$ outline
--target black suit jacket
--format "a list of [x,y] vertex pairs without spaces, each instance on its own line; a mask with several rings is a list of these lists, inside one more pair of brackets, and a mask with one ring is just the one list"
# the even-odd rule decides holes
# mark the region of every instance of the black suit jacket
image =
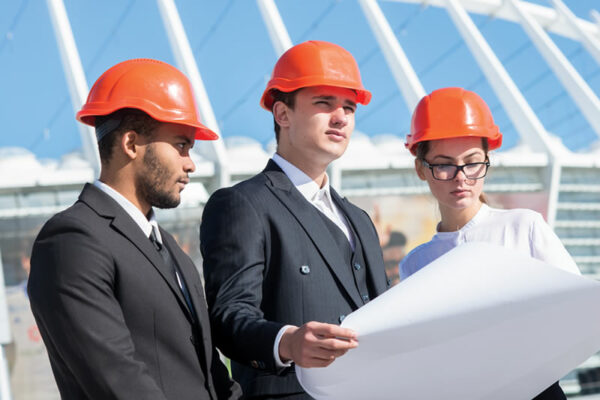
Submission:
[[144,233],[128,214],[111,198],[93,185],[86,185],[77,201],[73,206],[50,219],[42,229],[34,244],[28,288],[32,309],[48,351],[54,374],[63,399],[212,399],[239,398],[240,387],[231,380],[211,341],[208,316],[199,275],[192,262],[178,246],[171,235],[161,229],[163,241],[179,265],[198,315],[199,323],[194,323],[174,276]]
[[[312,320],[335,324],[363,304],[351,271],[335,241],[316,208],[307,201],[278,166],[271,160],[264,171],[256,176],[233,187],[219,190],[212,195],[205,207],[201,228],[201,248],[204,259],[206,289],[215,343],[232,361],[233,376],[242,386],[246,397],[289,394],[303,392],[292,368],[276,369],[273,353],[274,340],[280,328],[287,324],[301,325]],[[380,246],[374,226],[366,213],[342,198],[332,189],[332,197],[351,223],[363,246],[368,274],[376,296],[388,288]]]

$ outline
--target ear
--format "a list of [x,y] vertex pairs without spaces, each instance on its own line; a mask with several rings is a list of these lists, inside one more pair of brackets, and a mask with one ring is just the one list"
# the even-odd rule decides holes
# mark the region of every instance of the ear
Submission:
[[426,171],[424,170],[428,169],[424,167],[420,159],[416,159],[416,157],[414,162],[415,168],[415,170],[419,178],[424,181],[426,180],[426,174],[425,176]]
[[125,156],[132,160],[138,157],[139,153],[139,149],[138,149],[140,137],[134,130],[129,130],[122,134],[119,143],[119,147]]
[[275,120],[280,127],[289,127],[289,108],[286,104],[281,101],[277,101],[273,106],[273,116]]

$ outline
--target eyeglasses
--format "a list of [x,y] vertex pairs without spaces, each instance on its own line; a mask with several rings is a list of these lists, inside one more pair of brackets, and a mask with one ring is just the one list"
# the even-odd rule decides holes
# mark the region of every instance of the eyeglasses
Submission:
[[468,163],[463,165],[445,164],[429,164],[425,159],[420,159],[424,166],[431,170],[434,179],[442,181],[446,181],[453,180],[461,170],[467,179],[480,179],[486,176],[490,163],[487,157],[485,162]]

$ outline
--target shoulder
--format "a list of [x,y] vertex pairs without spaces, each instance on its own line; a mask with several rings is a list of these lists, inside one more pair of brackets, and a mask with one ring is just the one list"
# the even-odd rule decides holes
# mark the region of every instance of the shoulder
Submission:
[[406,264],[414,263],[418,260],[423,257],[424,254],[428,254],[433,247],[433,242],[429,241],[420,245],[416,247],[412,250],[403,258],[402,263],[408,263]]
[[252,198],[259,193],[266,189],[267,179],[262,172],[232,186],[218,189],[210,196],[209,201],[232,199],[242,197]]
[[98,222],[102,218],[87,205],[80,201],[77,202],[65,210],[54,215],[46,222],[40,232],[40,237],[44,234],[50,234],[55,233],[58,231],[66,231],[73,230],[77,231],[92,230],[98,228]]
[[407,254],[400,263],[399,267],[401,279],[405,279],[419,270],[432,261],[432,256],[433,244],[431,240],[416,247]]
[[505,209],[489,208],[489,220],[494,223],[502,223],[520,226],[529,226],[545,222],[541,214],[530,209],[519,208],[511,209]]

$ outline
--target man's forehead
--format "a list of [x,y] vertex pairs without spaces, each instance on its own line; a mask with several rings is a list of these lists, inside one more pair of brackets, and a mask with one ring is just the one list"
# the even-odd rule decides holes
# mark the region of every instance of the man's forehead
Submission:
[[357,94],[354,90],[346,88],[330,86],[316,86],[304,88],[301,90],[311,97],[322,97],[341,98],[344,100],[354,103],[356,102]]

